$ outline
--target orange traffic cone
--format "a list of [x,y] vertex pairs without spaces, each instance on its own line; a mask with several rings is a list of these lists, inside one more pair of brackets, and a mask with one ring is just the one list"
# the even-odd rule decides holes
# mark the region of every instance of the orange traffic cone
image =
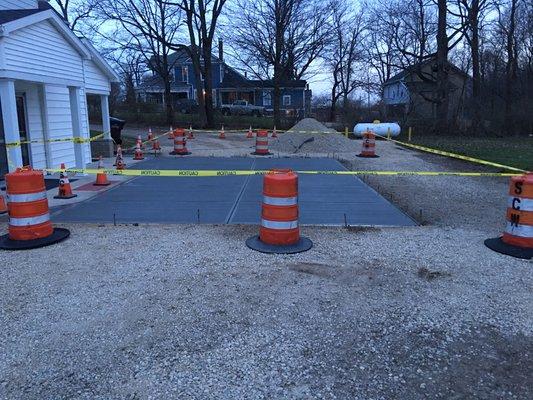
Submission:
[[114,165],[115,165],[117,170],[121,170],[125,169],[126,164],[125,164],[123,159],[121,146],[119,145],[117,148],[117,155],[116,160]]
[[7,212],[8,211],[6,203],[4,198],[1,194],[0,196],[0,214],[3,214]]
[[277,131],[275,125],[271,136],[272,138],[276,138],[278,137],[277,135]]
[[141,145],[137,142],[135,151],[134,155],[133,160],[144,160],[144,158],[143,153],[141,149]]
[[148,141],[152,141],[153,140],[153,136],[151,128],[149,128],[148,133]]
[[[97,186],[106,186],[110,185],[110,183],[107,178],[107,174],[103,171],[102,172],[98,172],[96,176],[96,180],[94,184],[92,185]],[[99,170],[104,168],[103,160],[102,156],[99,157],[98,168]]]
[[156,146],[155,150],[156,154],[157,152],[161,153],[162,151],[161,146],[159,140],[156,140],[155,146]]
[[252,128],[250,125],[246,138],[253,138],[253,133]]
[[192,124],[189,129],[187,139],[194,139]]
[[174,138],[174,130],[172,126],[170,126],[168,135],[167,136],[167,137],[169,140],[173,140]]
[[226,138],[225,133],[224,127],[222,124],[222,128],[219,134],[219,139],[224,139]]
[[[77,196],[77,194],[73,194],[71,186],[68,177],[67,173],[65,171],[61,171],[60,173],[59,184],[58,195],[53,197],[56,199],[69,199]],[[61,170],[65,170],[66,168],[64,163],[62,163],[60,168]]]
[[142,148],[144,147],[143,144],[142,139],[140,134],[139,134],[136,141],[136,145],[140,147],[138,148]]
[[155,154],[156,153],[159,151],[161,151],[161,148],[159,140],[158,141],[157,139],[153,141],[152,150],[153,150]]

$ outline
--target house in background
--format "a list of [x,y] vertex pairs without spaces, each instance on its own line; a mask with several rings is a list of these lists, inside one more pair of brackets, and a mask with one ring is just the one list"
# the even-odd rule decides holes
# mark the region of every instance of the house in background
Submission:
[[[238,72],[224,61],[222,42],[219,42],[219,57],[212,56],[212,84],[215,107],[220,107],[224,104],[230,104],[237,100],[247,100],[251,105],[262,106],[269,112],[273,112],[273,85],[271,80],[252,80]],[[173,79],[171,89],[173,104],[178,105],[185,100],[192,100],[197,101],[197,86],[204,87],[203,82],[197,82],[191,60],[185,49],[172,54],[169,58],[169,62],[173,65]],[[293,80],[282,83],[280,101],[281,109],[286,115],[303,117],[310,113],[312,92],[305,80]],[[144,79],[137,89],[138,98],[142,101],[163,104],[164,100],[163,96],[164,88],[163,81],[154,74]]]
[[[436,103],[431,101],[436,95],[437,86],[436,81],[436,71],[434,67],[434,60],[427,61],[407,68],[383,83],[383,101],[385,108],[385,115],[390,119],[404,120],[408,119],[418,121],[431,120],[436,118]],[[469,75],[452,64],[448,62],[449,82],[449,114],[463,120],[467,117],[466,107],[468,100],[471,96],[471,87],[472,79]]]
[[[103,123],[107,143],[110,139],[108,96],[111,90],[110,82],[120,80],[118,76],[86,39],[80,39],[71,31],[63,19],[51,7],[47,1],[29,0],[0,0],[0,176],[23,165],[30,165],[36,168],[56,168],[63,162],[68,167],[85,167],[91,160],[91,149],[89,143],[82,141],[90,136],[88,120],[87,95],[99,96],[102,109]],[[18,143],[32,140],[31,144]],[[53,143],[54,139],[67,139]],[[73,138],[80,139],[78,144]]]

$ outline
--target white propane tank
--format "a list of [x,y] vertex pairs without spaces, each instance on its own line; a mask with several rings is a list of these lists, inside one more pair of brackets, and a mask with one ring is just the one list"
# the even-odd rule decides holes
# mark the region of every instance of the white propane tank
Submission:
[[368,130],[372,130],[376,135],[387,136],[389,129],[391,137],[395,137],[399,135],[401,131],[399,124],[395,123],[382,123],[378,121],[372,123],[359,123],[355,125],[353,133],[356,137],[360,137]]

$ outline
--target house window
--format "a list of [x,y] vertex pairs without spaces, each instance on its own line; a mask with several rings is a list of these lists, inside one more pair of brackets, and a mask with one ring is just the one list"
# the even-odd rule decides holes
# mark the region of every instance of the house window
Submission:
[[270,91],[263,91],[263,106],[267,107],[268,106],[272,106],[272,97]]
[[182,81],[188,83],[189,83],[188,68],[187,66],[183,66],[182,69]]
[[290,106],[291,104],[291,95],[284,95],[283,98],[283,106]]

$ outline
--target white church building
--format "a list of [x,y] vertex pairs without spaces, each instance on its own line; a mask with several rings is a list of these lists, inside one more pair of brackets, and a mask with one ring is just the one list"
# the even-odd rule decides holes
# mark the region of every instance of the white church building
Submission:
[[[63,162],[68,167],[84,168],[91,160],[91,149],[87,140],[90,135],[88,118],[87,95],[98,95],[100,99],[105,139],[110,139],[110,130],[108,98],[111,90],[111,82],[118,81],[119,77],[87,40],[76,36],[61,17],[51,7],[46,0],[0,0],[0,180],[6,172],[24,165],[30,165],[34,168],[56,168]],[[54,141],[69,138],[74,140]]]

